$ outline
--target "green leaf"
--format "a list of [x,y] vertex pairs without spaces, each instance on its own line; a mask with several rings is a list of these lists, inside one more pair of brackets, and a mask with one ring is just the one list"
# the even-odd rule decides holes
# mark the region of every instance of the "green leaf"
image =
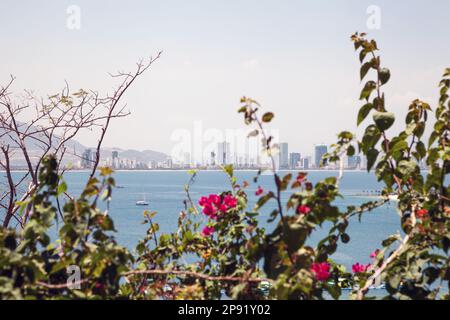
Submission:
[[376,161],[379,154],[379,152],[377,149],[373,149],[373,148],[369,150],[367,154],[367,170],[370,171],[374,165]]
[[405,176],[409,176],[415,172],[418,167],[417,163],[415,161],[411,160],[403,160],[399,162],[398,168],[397,168],[400,173]]
[[367,62],[365,63],[364,63],[360,69],[360,76],[361,82],[367,74],[371,67],[372,67],[372,63],[371,62]]
[[63,182],[59,184],[57,190],[57,194],[60,195],[65,192],[67,191],[67,185],[65,181],[63,181]]
[[377,112],[373,114],[373,119],[376,124],[378,129],[381,131],[385,131],[391,127],[395,121],[395,116],[393,113],[389,112]]
[[408,147],[408,145],[406,141],[404,140],[399,140],[395,142],[392,147],[391,150],[392,153],[407,149]]
[[424,143],[421,141],[419,141],[416,146],[416,150],[422,159],[423,158],[426,156],[426,149]]
[[264,114],[262,118],[262,121],[265,122],[269,122],[274,118],[274,114],[272,112],[268,112]]
[[369,149],[370,149],[376,145],[380,139],[381,138],[381,134],[379,129],[374,125],[371,125],[366,128],[362,141],[361,146],[361,151],[362,149],[364,153],[367,153]]
[[368,52],[365,50],[361,50],[359,56],[360,62],[362,63],[367,55]]
[[446,69],[443,76],[444,77],[450,76],[450,68],[446,68]]
[[358,127],[362,122],[363,122],[373,108],[373,104],[372,103],[368,103],[364,105],[360,108],[358,115],[357,122]]
[[223,171],[230,177],[234,176],[233,175],[233,165],[229,164],[231,165],[226,165],[223,167]]
[[361,90],[360,100],[364,100],[365,99],[367,100],[370,96],[372,92],[372,91],[376,89],[376,83],[373,81],[368,81],[365,85],[362,91]]
[[386,84],[389,80],[391,75],[390,74],[390,70],[386,68],[382,68],[380,71],[380,80],[382,85]]

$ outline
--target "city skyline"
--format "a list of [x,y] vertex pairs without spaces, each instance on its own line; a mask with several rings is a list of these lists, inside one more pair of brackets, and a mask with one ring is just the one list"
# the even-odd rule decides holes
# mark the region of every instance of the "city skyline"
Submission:
[[[216,149],[211,151],[208,158],[203,161],[194,162],[190,153],[186,152],[183,154],[184,158],[178,161],[167,155],[166,159],[158,161],[152,160],[145,162],[139,161],[135,158],[121,157],[120,151],[114,150],[109,154],[104,152],[101,156],[100,164],[104,166],[108,166],[114,169],[136,169],[140,170],[163,169],[216,169],[231,164],[237,169],[248,169],[269,168],[273,165],[268,157],[261,161],[262,157],[251,158],[248,154],[240,155],[231,150],[230,143],[226,141],[217,143]],[[320,161],[324,155],[328,152],[328,146],[321,144],[314,145],[314,157],[308,154],[303,155],[299,152],[289,152],[289,143],[285,142],[279,142],[279,151],[274,155],[275,165],[277,170],[293,170],[297,169],[308,170],[312,169],[317,170],[323,170],[336,169],[340,168],[338,164],[329,164],[322,166]],[[366,162],[363,156],[357,154],[353,156],[345,156],[341,158],[344,163],[344,169],[351,170],[362,169],[366,169]],[[86,148],[83,153],[81,158],[73,168],[91,168],[91,164],[94,160],[96,155],[94,149]]]

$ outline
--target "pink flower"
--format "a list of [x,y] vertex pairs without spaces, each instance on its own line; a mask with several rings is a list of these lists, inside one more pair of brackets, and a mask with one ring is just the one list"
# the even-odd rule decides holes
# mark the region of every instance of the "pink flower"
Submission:
[[221,211],[222,213],[226,213],[226,212],[229,208],[224,204],[220,204],[218,208],[220,212]]
[[231,195],[227,195],[223,197],[223,198],[215,194],[212,194],[207,197],[201,197],[199,201],[199,205],[203,207],[202,213],[206,215],[213,219],[216,219],[218,212],[225,213],[231,208],[237,207],[237,199]]
[[416,211],[416,214],[418,218],[422,218],[428,215],[428,210],[424,209],[423,209]]
[[313,263],[311,269],[311,270],[315,275],[316,279],[319,281],[326,281],[330,276],[330,267],[329,263],[325,262],[321,263]]
[[237,205],[237,199],[234,197],[230,195],[226,195],[223,200],[223,203],[229,208],[235,208]]
[[218,205],[222,202],[221,201],[220,196],[219,196],[215,194],[211,194],[208,199],[209,201],[209,203],[211,203],[217,206]]
[[208,203],[208,198],[204,197],[201,197],[198,203],[199,203],[199,205],[203,207],[204,206]]
[[356,274],[358,273],[362,273],[366,272],[369,269],[370,265],[371,264],[365,265],[365,266],[359,263],[355,263],[352,267],[352,272]]
[[377,257],[380,252],[379,248],[378,250],[377,248],[375,251],[370,254],[370,258],[372,258],[372,259]]
[[306,177],[306,173],[299,173],[296,180],[297,180],[298,183],[302,184]]
[[306,215],[310,213],[311,211],[310,207],[309,207],[306,205],[302,205],[298,207],[297,212],[299,214],[301,214]]
[[263,192],[264,194],[264,192],[263,188],[259,186],[256,191],[255,194],[256,196],[260,196]]
[[211,226],[212,227],[208,226],[205,226],[202,231],[202,235],[205,237],[211,236],[215,232],[215,228]]
[[217,211],[217,209],[210,203],[206,203],[204,207],[202,212],[206,215],[212,217],[216,215]]

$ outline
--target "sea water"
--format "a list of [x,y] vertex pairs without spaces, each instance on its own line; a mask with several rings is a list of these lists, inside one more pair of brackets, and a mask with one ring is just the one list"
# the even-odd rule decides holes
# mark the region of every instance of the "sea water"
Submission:
[[[184,209],[184,202],[186,195],[184,188],[190,177],[188,171],[168,170],[162,171],[118,171],[113,175],[119,188],[114,189],[109,208],[109,213],[113,219],[117,232],[115,236],[119,244],[123,245],[133,251],[139,240],[144,238],[148,225],[142,224],[144,210],[156,211],[158,215],[154,219],[160,226],[160,233],[176,232],[178,218],[180,211]],[[345,265],[347,270],[351,270],[351,265],[357,262],[364,264],[370,263],[370,254],[376,249],[381,247],[381,241],[391,235],[400,231],[400,219],[396,211],[395,203],[390,203],[364,214],[360,223],[357,217],[353,218],[347,230],[351,238],[348,244],[339,243],[338,250],[332,257],[335,262]],[[382,185],[376,179],[373,174],[361,171],[346,171],[340,183],[340,192],[345,197],[336,199],[335,204],[343,210],[348,206],[357,206],[365,202],[377,200],[376,196],[363,195],[372,194],[382,189]],[[201,197],[231,189],[229,180],[226,174],[220,171],[199,171],[190,189],[190,195],[195,203]],[[261,175],[256,183],[252,182],[257,171],[235,171],[235,175],[239,184],[247,180],[250,184],[247,190],[249,198],[249,208],[252,208],[257,199],[255,192],[259,185],[266,191],[275,190],[273,175]],[[66,172],[64,178],[67,183],[69,193],[75,196],[81,193],[87,181],[88,172]],[[264,227],[269,231],[274,228],[274,224],[267,223],[270,213],[276,206],[275,202],[271,200],[263,209],[259,218],[260,226]],[[331,171],[310,171],[307,178],[313,183],[330,176],[337,176],[339,172]],[[318,228],[311,238],[311,243],[317,242],[327,235],[327,228]],[[144,195],[146,200],[150,203],[148,207],[136,206],[136,201],[143,199]],[[283,200],[287,200],[291,191],[287,191],[282,194]]]

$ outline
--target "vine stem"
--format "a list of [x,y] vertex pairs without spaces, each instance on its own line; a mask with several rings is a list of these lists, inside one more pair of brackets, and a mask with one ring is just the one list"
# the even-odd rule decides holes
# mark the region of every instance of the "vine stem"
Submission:
[[[357,299],[362,300],[369,289],[374,283],[377,278],[381,276],[382,272],[401,254],[408,243],[410,239],[410,235],[408,233],[403,239],[399,246],[383,263],[366,282],[363,288],[358,290]],[[416,215],[417,205],[414,205],[411,211],[411,223],[413,229],[416,224]]]
[[[381,85],[382,87],[381,80],[380,57],[376,56],[373,50],[372,49],[371,53],[373,57],[377,62],[377,68],[376,66],[377,76],[377,95],[378,101],[381,101]],[[382,131],[386,153],[389,153],[389,149],[390,151],[389,145],[385,131]],[[394,174],[393,173],[393,177],[398,187],[398,194],[400,194],[402,186],[402,183],[400,179]],[[395,171],[395,167],[391,157],[389,157],[389,164],[392,170]],[[377,104],[376,109],[376,110],[381,112],[382,111]]]
[[381,274],[389,265],[389,264],[397,258],[402,252],[404,248],[409,240],[409,235],[407,235],[403,240],[400,245],[394,252],[394,253],[389,256],[389,258],[384,261],[381,267],[377,269],[373,275],[369,277],[364,286],[364,287],[358,290],[357,298],[358,300],[362,300],[369,289],[370,287]]
[[277,190],[275,200],[276,198],[279,213],[280,217],[281,220],[284,221],[284,217],[283,212],[281,200],[281,192],[279,184],[280,180],[279,176],[276,172],[276,165],[275,160],[271,152],[270,144],[268,140],[267,136],[260,120],[255,116],[254,120],[255,120],[263,136],[266,146],[265,144],[266,151],[267,151],[269,155],[271,160],[272,170],[274,177],[276,188]]

